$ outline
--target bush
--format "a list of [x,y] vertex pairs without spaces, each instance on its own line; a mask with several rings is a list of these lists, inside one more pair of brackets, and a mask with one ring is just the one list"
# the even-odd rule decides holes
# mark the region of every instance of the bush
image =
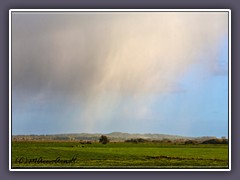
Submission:
[[109,143],[109,139],[106,137],[108,136],[102,135],[99,140],[100,143],[105,144]]
[[190,140],[188,140],[184,142],[186,143],[184,144],[197,144],[197,141]]
[[136,139],[125,140],[125,142],[138,143],[150,142],[147,140],[142,138],[138,138]]
[[222,141],[219,139],[212,139],[204,141],[203,140],[202,144],[222,144]]

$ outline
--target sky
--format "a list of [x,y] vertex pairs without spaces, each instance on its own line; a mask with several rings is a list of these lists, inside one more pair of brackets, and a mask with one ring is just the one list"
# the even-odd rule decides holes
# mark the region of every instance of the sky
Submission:
[[16,135],[23,134],[94,133],[126,132],[131,133],[153,133],[192,136],[215,136],[219,137],[228,135],[228,12],[222,12],[73,12],[69,13],[65,12],[13,12],[12,19],[12,134]]

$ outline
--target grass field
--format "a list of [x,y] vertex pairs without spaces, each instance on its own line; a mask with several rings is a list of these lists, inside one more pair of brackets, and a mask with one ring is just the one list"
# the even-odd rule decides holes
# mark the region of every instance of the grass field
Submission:
[[46,142],[42,141],[38,142],[37,141],[33,142],[22,141],[16,142],[12,141],[12,168],[92,168],[145,168],[143,169],[152,168],[150,169],[159,168],[212,168],[228,168],[228,145],[221,144],[213,145],[212,144],[186,145],[163,144],[157,143],[140,143],[136,144],[132,143],[123,143],[123,142],[103,144],[98,143],[86,144],[81,144],[78,142]]

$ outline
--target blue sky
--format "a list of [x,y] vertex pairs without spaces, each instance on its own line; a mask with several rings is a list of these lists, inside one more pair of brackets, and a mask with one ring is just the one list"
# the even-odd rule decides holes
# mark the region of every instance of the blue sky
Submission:
[[130,14],[126,13],[114,14],[109,13],[103,14],[42,14],[14,13],[13,18],[12,55],[12,120],[13,134],[45,134],[68,133],[108,133],[116,131],[132,133],[155,133],[191,136],[215,136],[219,137],[228,135],[228,36],[227,13],[160,13],[150,14],[142,13]]

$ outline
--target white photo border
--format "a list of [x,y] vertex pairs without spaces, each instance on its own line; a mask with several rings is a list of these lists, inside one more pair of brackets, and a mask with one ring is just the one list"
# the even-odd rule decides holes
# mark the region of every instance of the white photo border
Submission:
[[[193,171],[231,171],[231,10],[229,9],[10,9],[9,12],[9,171],[137,171]],[[229,142],[228,153],[228,169],[183,169],[185,168],[177,169],[132,169],[134,168],[128,169],[116,169],[118,168],[112,169],[89,169],[71,168],[67,169],[61,168],[57,169],[51,168],[38,169],[34,168],[26,168],[18,169],[12,168],[12,12],[25,12],[29,13],[30,12],[61,12],[59,13],[66,12],[91,12],[89,13],[96,12],[228,12],[228,138]]]

